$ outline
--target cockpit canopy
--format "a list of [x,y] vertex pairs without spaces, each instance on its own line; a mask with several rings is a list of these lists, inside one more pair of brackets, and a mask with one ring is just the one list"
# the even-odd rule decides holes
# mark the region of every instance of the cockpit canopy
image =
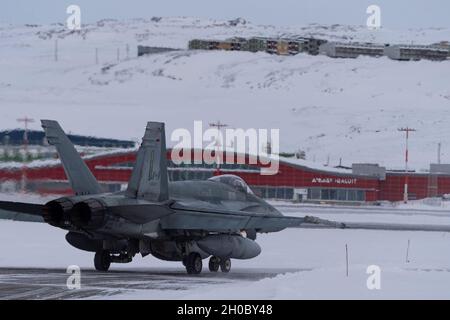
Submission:
[[252,190],[250,188],[245,181],[241,178],[235,175],[226,174],[228,175],[221,175],[212,177],[207,180],[212,181],[223,183],[231,187],[235,190],[247,194],[253,194]]

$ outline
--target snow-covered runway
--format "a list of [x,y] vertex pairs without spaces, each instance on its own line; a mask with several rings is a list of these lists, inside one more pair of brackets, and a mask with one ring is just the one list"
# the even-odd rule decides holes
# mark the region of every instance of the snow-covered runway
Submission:
[[[189,299],[312,299],[319,298],[394,299],[399,298],[450,299],[450,234],[442,232],[428,232],[361,230],[289,229],[278,233],[258,235],[257,241],[263,249],[261,255],[251,260],[233,260],[231,274],[213,274],[208,271],[205,259],[203,273],[197,277],[187,275],[181,263],[161,261],[153,257],[136,257],[131,264],[113,264],[111,273],[101,274],[93,271],[93,254],[80,251],[70,246],[64,239],[65,232],[42,223],[18,222],[1,220],[0,228],[0,298],[63,298],[88,298]],[[291,206],[280,204],[279,208],[287,215],[311,215],[342,221],[449,225],[450,217],[446,210],[427,208],[406,209],[362,207],[358,208]],[[66,285],[67,275],[64,270],[71,265],[78,265],[81,269],[81,290],[67,290]],[[381,290],[369,290],[367,268],[373,265],[380,267]],[[349,277],[346,276],[345,249],[346,244],[349,250]]]
[[82,280],[80,289],[68,290],[67,283],[69,275],[64,269],[30,268],[0,268],[0,299],[85,299],[90,298],[99,299],[121,297],[141,291],[157,296],[162,292],[184,292],[190,290],[202,288],[214,291],[214,287],[234,283],[243,284],[258,281],[265,278],[272,278],[280,274],[310,271],[308,270],[284,269],[238,269],[229,274],[205,272],[198,276],[189,276],[181,269],[170,268],[166,269],[153,268],[141,269],[117,270],[105,273],[101,273],[94,270],[82,270]]

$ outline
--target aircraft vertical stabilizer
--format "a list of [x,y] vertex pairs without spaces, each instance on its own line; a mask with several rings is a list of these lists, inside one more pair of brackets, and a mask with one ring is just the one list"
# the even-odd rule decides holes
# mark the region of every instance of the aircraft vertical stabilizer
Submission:
[[57,121],[49,120],[41,120],[42,126],[46,134],[47,139],[50,144],[55,146],[63,165],[64,170],[74,192],[77,195],[98,194],[103,192],[97,181],[89,169],[76,150],[73,144],[68,138],[60,126]]
[[154,122],[148,122],[143,140],[138,152],[135,165],[129,182],[126,194],[129,197],[160,202],[168,199],[168,185],[167,164],[166,153],[165,130],[164,123]]

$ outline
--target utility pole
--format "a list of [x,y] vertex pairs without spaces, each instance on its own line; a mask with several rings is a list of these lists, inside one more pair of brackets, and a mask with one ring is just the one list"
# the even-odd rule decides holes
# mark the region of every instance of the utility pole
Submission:
[[[209,126],[212,127],[217,128],[218,135],[216,136],[219,137],[222,129],[226,127],[228,127],[228,125],[226,124],[221,123],[219,119],[218,121],[214,123],[210,123]],[[219,145],[219,141],[217,139],[216,142],[216,146]]]
[[218,121],[214,123],[210,123],[209,126],[217,129],[216,149],[216,165],[217,165],[216,169],[216,173],[219,174],[220,174],[220,162],[221,162],[219,158],[219,149],[221,146],[220,147],[219,137],[221,133],[222,128],[228,127],[228,125],[226,124],[221,123],[219,119]]
[[409,175],[408,171],[409,151],[408,149],[409,145],[409,133],[417,131],[418,130],[411,128],[407,127],[405,128],[401,128],[397,130],[400,132],[405,132],[406,134],[406,141],[405,160],[405,175],[404,194],[404,203],[408,203],[408,189]]
[[349,266],[348,251],[348,246],[346,243],[345,247],[346,255],[346,275],[348,278],[349,274]]
[[441,143],[438,143],[438,147],[437,162],[439,164],[441,164]]
[[58,39],[55,39],[54,52],[54,59],[56,63],[58,60]]

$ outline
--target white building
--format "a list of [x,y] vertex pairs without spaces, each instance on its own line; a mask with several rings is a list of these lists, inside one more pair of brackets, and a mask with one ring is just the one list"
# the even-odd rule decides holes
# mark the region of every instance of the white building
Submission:
[[380,44],[366,43],[350,43],[332,42],[328,42],[320,45],[319,52],[330,57],[337,58],[356,58],[361,55],[371,56],[375,57],[379,57],[384,55],[384,50],[385,46]]
[[393,45],[385,48],[384,54],[390,58],[396,60],[407,60],[405,61],[414,60],[419,60],[424,59],[431,60],[435,60],[439,61],[446,60],[448,56],[448,50],[435,46],[413,45]]

